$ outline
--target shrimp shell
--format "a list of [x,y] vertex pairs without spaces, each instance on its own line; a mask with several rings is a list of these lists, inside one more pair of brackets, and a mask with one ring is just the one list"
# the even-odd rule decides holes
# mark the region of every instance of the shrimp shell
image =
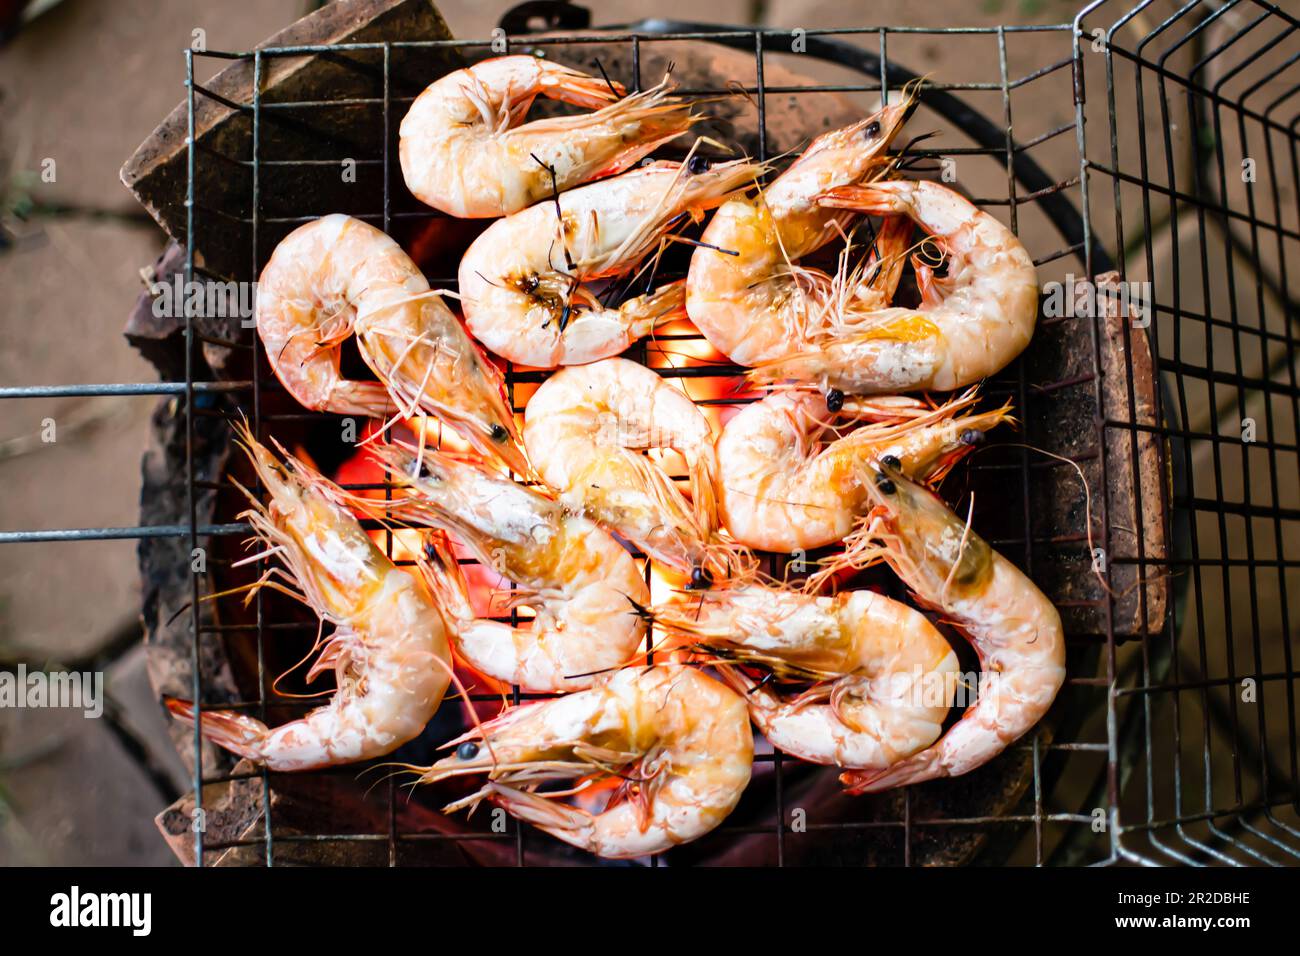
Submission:
[[[685,132],[696,119],[688,104],[670,95],[673,86],[667,79],[645,92],[626,95],[622,86],[538,57],[518,55],[490,59],[439,78],[417,97],[400,125],[399,156],[403,175],[412,194],[434,208],[464,219],[511,215],[566,189],[627,169],[663,143]],[[520,125],[538,95],[595,111],[587,114],[549,118]]]
[[929,235],[928,243],[944,253],[947,275],[936,278],[933,266],[917,254],[912,258],[922,296],[918,309],[896,307],[846,311],[836,316],[836,323],[802,349],[764,363],[750,377],[760,383],[794,380],[858,395],[917,390],[949,391],[977,382],[1002,370],[1024,350],[1033,334],[1038,312],[1038,283],[1034,263],[1013,231],[948,187],[931,181],[892,180],[832,189],[820,199],[828,207],[872,214],[907,216]]
[[[866,589],[827,597],[776,587],[748,585],[682,598],[653,608],[654,621],[667,629],[673,642],[683,638],[695,652],[714,660],[725,680],[748,700],[751,718],[776,748],[812,762],[849,768],[883,770],[936,741],[955,693],[959,662],[946,641],[921,612]],[[734,664],[759,665],[779,679],[816,681],[810,691],[791,697],[742,674]]]
[[468,545],[479,561],[516,584],[509,606],[533,608],[537,616],[523,627],[474,616],[468,584],[453,553],[435,536],[430,537],[420,567],[452,624],[452,639],[459,657],[480,672],[532,692],[571,691],[590,687],[598,673],[621,667],[634,656],[646,631],[639,609],[649,604],[649,591],[640,566],[619,542],[587,518],[567,511],[559,503],[537,491],[442,452],[387,445],[375,447],[371,453],[390,469],[397,488],[392,501],[366,500],[367,505],[399,519],[433,526],[453,534]]
[[[376,416],[428,414],[449,425],[485,456],[499,458],[520,474],[530,473],[513,414],[505,399],[504,379],[495,366],[486,358],[400,246],[382,231],[349,216],[333,214],[298,227],[280,242],[260,277],[257,296],[257,326],[273,370],[286,389],[307,408],[340,414]],[[340,380],[339,346],[354,331],[362,357],[384,384]]]
[[[735,198],[722,205],[711,219],[691,260],[686,286],[686,307],[689,317],[714,347],[740,365],[754,366],[803,349],[826,323],[832,288],[831,277],[798,262],[830,242],[843,237],[854,215],[819,203],[817,196],[837,186],[853,184],[877,176],[888,166],[884,155],[917,102],[912,94],[849,126],[823,133],[786,170],[755,198]],[[865,273],[858,292],[865,294],[875,285],[875,300],[889,299],[899,276],[893,268]],[[898,236],[896,226],[879,243],[893,251]]]
[[[629,667],[600,679],[594,687],[557,699],[514,707],[446,746],[461,745],[456,752],[424,771],[419,781],[428,783],[458,776],[486,773],[489,781],[476,793],[447,807],[448,812],[487,800],[561,840],[605,858],[623,859],[656,854],[705,835],[733,810],[750,779],[754,743],[744,700],[726,686],[688,666]],[[601,812],[591,813],[535,791],[545,781],[581,779],[591,776],[619,775],[624,781]],[[463,747],[463,743],[481,740],[482,746]]]
[[567,192],[494,223],[471,244],[459,267],[459,286],[468,328],[489,350],[513,362],[539,368],[584,364],[619,354],[658,325],[682,314],[686,289],[680,280],[639,294],[616,306],[604,304],[589,283],[633,274],[646,258],[661,248],[671,228],[688,218],[696,218],[754,180],[763,167],[744,160],[709,165],[695,155],[685,163],[660,161]]
[[848,544],[843,562],[854,563],[883,558],[923,602],[938,609],[969,638],[982,663],[977,700],[936,744],[881,772],[848,773],[841,778],[853,793],[874,792],[933,779],[962,775],[982,766],[1031,729],[1047,712],[1065,680],[1065,641],[1059,613],[1049,600],[1025,574],[995,551],[929,491],[908,481],[898,470],[880,465],[871,491],[878,512]]
[[[273,729],[253,717],[233,711],[203,711],[198,717],[203,735],[228,750],[277,771],[307,770],[383,756],[420,734],[441,701],[451,678],[451,659],[443,615],[417,579],[396,566],[381,552],[345,505],[346,494],[306,464],[286,454],[283,465],[245,429],[241,444],[271,496],[266,506],[246,491],[254,507],[246,513],[260,542],[277,550],[288,572],[272,569],[257,584],[297,595],[336,630],[309,673],[308,681],[327,668],[335,671],[339,687],[327,705]],[[191,702],[168,698],[166,705],[174,716],[192,725],[196,709]]]
[[[524,442],[538,460],[541,477],[569,508],[586,514],[638,546],[655,560],[698,579],[732,575],[745,560],[743,552],[719,537],[715,490],[717,463],[711,426],[687,395],[652,371],[630,360],[618,358],[563,370],[547,380],[532,397],[525,410]],[[663,470],[641,453],[644,449],[674,449],[684,456],[690,470],[690,502]]]
[[[1010,419],[1008,406],[980,413],[968,413],[976,400],[974,389],[935,408],[913,398],[837,398],[837,412],[831,412],[822,393],[785,389],[747,406],[728,421],[717,441],[719,511],[723,525],[742,544],[769,551],[790,552],[821,547],[843,539],[870,506],[867,484],[870,460],[889,454],[900,460],[906,475],[927,482],[936,481],[983,439],[983,433]],[[846,433],[838,425],[851,426],[855,422],[871,422]]]

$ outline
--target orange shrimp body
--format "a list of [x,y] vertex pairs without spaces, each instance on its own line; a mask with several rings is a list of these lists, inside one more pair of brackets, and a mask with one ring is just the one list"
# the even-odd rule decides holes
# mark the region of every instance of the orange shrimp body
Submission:
[[[271,497],[265,506],[250,496],[254,508],[246,513],[260,542],[276,549],[287,570],[264,577],[260,585],[286,589],[271,580],[280,576],[321,618],[337,627],[308,677],[332,667],[340,685],[328,704],[275,729],[250,716],[230,711],[204,711],[198,719],[204,736],[230,751],[277,771],[304,770],[380,757],[419,735],[440,703],[451,679],[451,659],[444,619],[420,581],[392,563],[365,532],[345,504],[346,494],[307,465],[287,455],[283,464],[245,432],[243,446]],[[173,715],[189,723],[195,719],[193,703],[171,699],[166,704]]]

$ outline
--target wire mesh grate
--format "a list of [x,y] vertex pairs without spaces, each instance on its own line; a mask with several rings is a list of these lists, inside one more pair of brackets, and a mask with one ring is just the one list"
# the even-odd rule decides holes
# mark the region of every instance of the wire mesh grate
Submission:
[[[802,31],[805,50],[793,52],[790,32],[650,22],[579,35],[509,36],[508,51],[623,59],[632,90],[664,49],[729,47],[751,58],[753,72],[729,85],[683,88],[684,97],[746,96],[752,105],[757,158],[767,161],[793,145],[769,140],[771,103],[841,96],[862,107],[903,87],[925,42],[951,47],[954,77],[932,76],[912,128],[937,122],[941,135],[911,150],[933,164],[956,163],[958,187],[1021,234],[1045,284],[1118,271],[1120,282],[1146,283],[1147,325],[1044,312],[1030,352],[984,386],[987,401],[1013,400],[1024,421],[1024,440],[999,444],[960,473],[961,483],[995,505],[976,525],[993,545],[1047,586],[1069,622],[1070,679],[1047,726],[1023,738],[1002,761],[1020,767],[1010,800],[992,808],[952,781],[961,798],[946,804],[909,789],[889,799],[861,798],[798,822],[798,763],[771,751],[755,757],[766,796],[760,819],[728,820],[708,838],[712,847],[766,840],[752,858],[781,865],[807,861],[806,844],[867,839],[889,863],[944,862],[942,844],[978,837],[964,857],[1035,863],[1278,863],[1300,858],[1293,607],[1287,593],[1300,579],[1300,404],[1286,263],[1300,240],[1300,90],[1295,17],[1262,0],[1129,5],[1101,0],[1066,25],[956,29],[875,27]],[[478,58],[506,52],[487,40],[354,43],[185,53],[188,117],[185,278],[255,278],[278,240],[299,223],[340,210],[392,232],[439,219],[409,196],[393,167],[396,124],[418,91],[397,62],[413,55]],[[0,533],[0,542],[181,537],[193,548],[248,533],[229,507],[231,484],[196,461],[199,435],[242,410],[259,437],[336,420],[290,408],[248,330],[214,331],[185,316],[185,382],[0,389],[3,398],[155,393],[181,400],[185,427],[186,512],[174,525]],[[194,789],[244,778],[260,784],[262,832],[222,842],[196,834],[196,857],[245,848],[273,866],[293,844],[371,844],[391,866],[407,861],[406,849],[441,841],[511,845],[516,864],[532,861],[540,838],[523,827],[422,833],[402,827],[404,795],[390,778],[378,787],[382,825],[358,833],[276,828],[274,774],[206,770],[196,731]],[[308,647],[314,625],[278,617],[258,593],[251,621],[206,620],[198,598],[217,589],[209,577],[192,575],[189,616],[194,700],[210,705],[201,664],[209,641],[237,642],[252,654],[257,693],[221,704],[265,717],[272,703],[267,641],[295,633]],[[270,99],[262,90],[277,59],[321,56],[350,78],[336,98]],[[230,155],[195,134],[195,105],[206,97],[249,123],[248,154]],[[726,365],[671,365],[655,348],[689,349],[700,337],[684,333],[629,353],[665,376],[701,381],[742,372]],[[248,102],[231,101],[195,79],[196,60],[251,62],[254,82]],[[313,209],[313,186],[351,160],[358,173],[355,209]],[[207,347],[246,353],[248,378],[205,380],[201,355]],[[197,256],[218,230],[234,230],[237,267],[212,273]],[[1108,562],[1111,591],[1074,591],[1060,582],[1089,573],[1097,546]],[[509,394],[517,411],[546,373],[507,368]],[[237,181],[245,199],[212,204],[217,179]],[[1093,484],[1091,509],[1069,484],[1077,467]],[[828,79],[805,82],[796,65],[833,66]],[[1151,394],[1133,370],[1149,352]],[[1127,488],[1130,512],[1116,509],[1115,487]],[[454,276],[429,275],[432,286],[454,288]],[[355,767],[321,772],[322,777],[355,777]],[[651,864],[693,859],[676,849]],[[207,500],[217,501],[211,522],[199,520]]]
[[[1137,741],[1131,772],[1141,774],[1121,817],[1127,835],[1115,847],[1123,859],[1186,863],[1294,863],[1297,858],[1294,617],[1286,591],[1296,580],[1296,460],[1291,453],[1298,419],[1293,325],[1298,314],[1286,280],[1287,258],[1295,254],[1297,122],[1296,17],[1271,4],[1251,2],[1160,7],[1147,2],[1129,10],[1097,4],[1080,15],[1080,33],[1102,49],[1081,78],[1106,98],[1087,105],[1093,128],[1080,135],[1083,167],[1090,173],[1089,221],[1113,248],[1127,249],[1127,276],[1152,285],[1151,353],[1161,384],[1149,423],[1135,417],[1107,419],[1103,426],[1132,450],[1145,434],[1162,436],[1175,481],[1162,489],[1173,515],[1177,549],[1155,561],[1142,545],[1126,560],[1175,582],[1177,606],[1162,628],[1145,631],[1135,647],[1111,647],[1118,738]],[[1125,116],[1159,134],[1126,137]]]

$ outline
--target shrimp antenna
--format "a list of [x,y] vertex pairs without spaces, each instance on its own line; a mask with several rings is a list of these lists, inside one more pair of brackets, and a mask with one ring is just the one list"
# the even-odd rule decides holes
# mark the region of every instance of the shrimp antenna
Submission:
[[933,130],[928,132],[915,135],[900,149],[896,152],[899,157],[904,156],[908,153],[918,144],[941,135],[939,130]]
[[620,92],[607,73],[603,64],[599,57],[594,57],[593,62],[616,100],[621,99],[626,95]]
[[741,253],[737,250],[726,249],[720,246],[678,235],[671,235],[667,237],[668,241],[677,242],[700,248],[706,248],[727,255],[738,257]]

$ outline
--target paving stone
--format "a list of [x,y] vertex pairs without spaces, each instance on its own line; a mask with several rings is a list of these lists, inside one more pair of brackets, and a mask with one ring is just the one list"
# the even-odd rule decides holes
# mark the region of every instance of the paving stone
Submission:
[[[1218,733],[1210,751],[1217,806],[1229,805],[1239,798],[1230,791],[1235,761],[1244,775],[1245,801],[1254,800],[1262,752],[1272,754],[1274,786],[1281,786],[1288,771],[1287,681],[1258,676],[1285,674],[1292,665],[1286,646],[1300,630],[1300,568],[1300,521],[1217,513],[1212,508],[1194,512],[1196,536],[1190,556],[1202,560],[1202,567],[1179,570],[1187,591],[1179,623],[1180,679],[1191,683],[1204,677],[1224,684],[1180,694],[1179,728],[1182,737],[1186,794],[1199,805],[1204,799],[1202,771],[1204,735],[1201,712],[1212,706],[1229,730]],[[1262,509],[1300,507],[1296,453],[1279,451],[1274,462],[1265,448],[1236,442],[1216,443],[1201,441],[1193,443],[1190,496],[1221,499]],[[1243,411],[1260,422],[1259,439],[1294,444],[1295,423],[1291,409],[1274,418],[1275,431],[1268,431],[1264,395],[1257,391],[1249,393]],[[1244,566],[1243,560],[1269,562],[1281,557],[1292,566]],[[1172,714],[1167,714],[1158,738],[1172,740]],[[1225,434],[1238,427],[1236,410],[1222,428]],[[1260,732],[1259,709],[1264,707],[1266,738]],[[1256,682],[1245,696],[1247,676]],[[1225,567],[1218,563],[1225,558],[1238,563]]]
[[80,711],[61,709],[4,709],[0,709],[0,865],[172,865],[175,859],[157,835],[152,819],[165,801],[128,756],[102,718],[86,719]]
[[[0,286],[7,294],[0,327],[7,347],[0,354],[0,379],[5,385],[153,381],[158,377],[121,339],[122,321],[139,288],[138,267],[153,260],[161,241],[157,230],[109,221],[42,219],[27,225],[22,243],[0,257]],[[134,525],[138,521],[139,465],[148,414],[158,399],[150,397],[8,400],[0,430],[0,478],[7,490],[0,502],[0,527],[11,530]],[[66,660],[89,654],[139,613],[133,541],[0,545],[0,657]],[[54,421],[54,443],[41,441],[47,419]]]
[[[44,158],[55,159],[56,182],[31,184],[33,197],[39,201],[137,212],[139,208],[118,179],[118,169],[161,119],[184,98],[184,49],[192,44],[194,29],[205,29],[208,50],[246,50],[306,12],[304,0],[266,0],[217,6],[200,0],[116,0],[112,3],[66,0],[32,22],[5,49],[0,64],[0,171],[38,175]],[[217,72],[225,61],[197,58],[196,73],[201,80]]]
[[171,718],[166,714],[150,681],[147,669],[146,652],[143,645],[137,645],[110,667],[106,679],[106,693],[118,708],[118,720],[144,749],[146,755],[136,759],[147,759],[155,771],[165,776],[178,794],[191,790],[192,778],[178,754],[169,733]]
[[[154,260],[163,244],[161,234],[153,227],[109,221],[68,218],[42,218],[18,227],[21,235],[16,246],[0,255],[0,286],[5,292],[5,311],[1,317],[6,348],[0,352],[0,380],[7,385],[41,385],[53,383],[139,381],[152,377],[152,367],[128,347],[121,333],[128,312],[142,288],[138,270]],[[0,440],[34,432],[27,422],[9,418],[0,424]],[[31,412],[58,411],[61,400],[34,403]]]

